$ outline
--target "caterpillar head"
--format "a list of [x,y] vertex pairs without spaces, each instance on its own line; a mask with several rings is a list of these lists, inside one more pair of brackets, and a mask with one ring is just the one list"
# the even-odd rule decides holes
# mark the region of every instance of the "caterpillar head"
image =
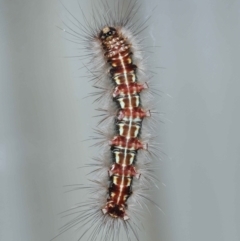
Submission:
[[112,38],[115,34],[117,30],[116,29],[112,27],[107,26],[105,27],[101,30],[101,31],[99,35],[99,39],[104,40],[112,39]]

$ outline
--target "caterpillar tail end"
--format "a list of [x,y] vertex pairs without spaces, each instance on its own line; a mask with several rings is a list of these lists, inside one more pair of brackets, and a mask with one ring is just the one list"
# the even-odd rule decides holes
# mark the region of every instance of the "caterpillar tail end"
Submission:
[[125,206],[123,204],[119,204],[119,205],[114,203],[111,201],[110,200],[102,210],[103,214],[105,215],[107,214],[113,218],[120,218],[124,220],[125,221],[130,219],[126,213],[125,210]]

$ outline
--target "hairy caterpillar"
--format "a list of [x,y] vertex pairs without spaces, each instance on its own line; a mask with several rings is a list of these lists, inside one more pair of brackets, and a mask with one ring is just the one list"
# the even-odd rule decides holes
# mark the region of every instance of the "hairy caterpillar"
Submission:
[[[100,146],[100,153],[93,163],[86,165],[97,168],[92,171],[93,175],[88,186],[75,185],[74,190],[88,189],[90,193],[88,200],[65,212],[68,217],[73,217],[60,230],[59,235],[73,228],[81,229],[81,233],[77,240],[121,240],[121,236],[128,240],[141,240],[138,233],[141,228],[141,209],[149,203],[157,205],[147,194],[149,188],[155,185],[156,178],[152,172],[151,161],[158,158],[158,147],[152,143],[154,136],[155,113],[149,103],[153,93],[150,89],[149,77],[145,71],[143,63],[144,58],[142,54],[142,39],[138,36],[147,27],[146,23],[149,18],[135,19],[140,7],[138,0],[131,1],[119,0],[115,2],[113,8],[110,7],[110,1],[104,0],[97,3],[92,11],[92,22],[87,17],[80,5],[80,10],[85,22],[81,22],[64,6],[65,11],[69,14],[70,26],[64,22],[64,31],[71,37],[71,41],[82,44],[91,58],[84,65],[91,74],[94,82],[93,87],[98,90],[90,95],[96,96],[100,106],[97,110],[102,113],[98,116],[103,116],[95,130],[95,137],[98,141],[94,146]],[[151,128],[145,128],[150,124]]]

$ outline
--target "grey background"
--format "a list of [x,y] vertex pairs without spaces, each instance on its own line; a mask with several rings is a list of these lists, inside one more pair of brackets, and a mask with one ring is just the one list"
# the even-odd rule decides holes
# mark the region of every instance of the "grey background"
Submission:
[[[158,212],[155,207],[150,207],[151,214],[146,213],[145,231],[146,235],[143,240],[159,241],[240,241],[240,194],[239,190],[240,176],[239,112],[240,98],[239,90],[240,82],[239,58],[240,54],[240,0],[205,0],[201,1],[187,0],[153,0],[144,2],[139,16],[146,17],[157,6],[150,19],[148,44],[161,47],[152,50],[150,61],[163,68],[156,69],[157,74],[152,81],[164,92],[157,104],[157,108],[164,113],[159,129],[160,141],[163,145],[162,149],[166,153],[156,173],[162,183],[152,198],[159,204],[165,213]],[[87,74],[79,59],[69,59],[62,56],[74,56],[80,47],[64,40],[65,36],[56,26],[62,26],[61,19],[66,19],[64,10],[57,0],[21,0],[0,0],[0,156],[0,241],[37,241],[50,240],[64,222],[57,214],[68,208],[81,199],[84,193],[64,193],[63,185],[88,182],[86,176],[87,170],[77,168],[87,162],[96,150],[87,148],[91,144],[82,141],[88,138],[97,122],[92,116],[96,114],[91,98],[82,99],[92,90],[91,86],[83,76]],[[76,0],[62,1],[72,13],[82,19]],[[72,230],[56,240],[76,240],[77,233]],[[88,1],[84,0],[81,5],[86,12],[90,9]]]

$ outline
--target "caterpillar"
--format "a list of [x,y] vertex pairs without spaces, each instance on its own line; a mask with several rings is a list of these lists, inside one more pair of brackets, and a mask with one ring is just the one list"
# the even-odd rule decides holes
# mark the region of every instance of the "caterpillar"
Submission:
[[[92,76],[93,86],[97,91],[89,95],[96,97],[96,101],[101,106],[97,110],[102,118],[94,132],[96,136],[90,138],[98,141],[93,145],[100,148],[98,158],[94,158],[94,162],[84,166],[96,168],[91,171],[92,177],[88,186],[75,185],[73,190],[80,190],[88,189],[90,198],[63,213],[69,217],[73,217],[60,229],[60,233],[54,238],[71,229],[76,228],[82,230],[78,240],[140,240],[139,233],[143,217],[139,217],[142,208],[150,203],[160,209],[147,193],[152,187],[157,179],[153,174],[152,159],[159,159],[157,144],[152,143],[154,138],[156,117],[154,117],[155,111],[150,108],[149,100],[153,97],[154,91],[150,89],[151,85],[148,76],[145,72],[143,61],[142,39],[138,36],[146,29],[149,17],[141,19],[135,19],[141,6],[137,0],[118,0],[114,2],[112,8],[109,0],[94,2],[91,21],[79,5],[80,12],[85,22],[80,22],[63,4],[63,7],[69,16],[70,26],[64,22],[64,32],[71,37],[71,41],[85,46],[86,54],[91,59],[83,65]],[[151,128],[147,128],[150,124]]]

